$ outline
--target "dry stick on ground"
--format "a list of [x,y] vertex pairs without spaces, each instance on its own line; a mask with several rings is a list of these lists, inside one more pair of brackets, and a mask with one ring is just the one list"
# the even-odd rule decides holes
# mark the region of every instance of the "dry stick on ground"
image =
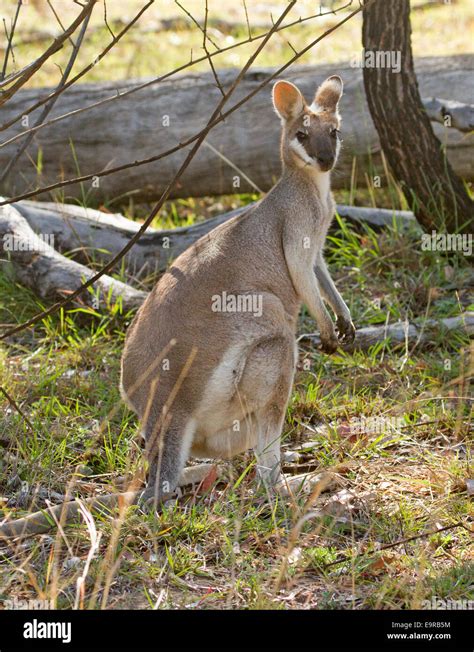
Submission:
[[[75,521],[80,510],[79,501],[71,500],[38,511],[27,516],[16,520],[3,522],[0,526],[0,541],[18,538],[24,538],[39,534],[43,534],[55,528],[59,521],[62,525]],[[287,490],[287,495],[292,496],[300,490],[318,492],[327,491],[335,486],[335,480],[332,473],[309,472],[285,478]],[[91,511],[108,511],[124,503],[128,506],[135,504],[140,492],[134,490],[119,493],[107,494],[86,499],[81,501]],[[200,484],[206,479],[211,472],[217,472],[219,476],[222,472],[216,464],[204,463],[184,468],[177,487]],[[173,494],[164,497],[164,501],[173,498]]]
[[[13,206],[0,207],[0,239],[3,243],[4,252],[8,252],[8,261],[12,266],[18,280],[43,298],[52,296],[59,297],[70,296],[87,279],[93,278],[93,271],[87,267],[60,254],[55,249],[33,232],[27,222]],[[94,292],[84,292],[80,298],[82,303],[96,309],[100,305],[121,302],[125,311],[140,307],[148,293],[136,289],[107,275],[103,275],[94,282]]]
[[[56,98],[74,84],[100,62],[116,44],[131,28],[139,19],[148,8],[153,4],[155,0],[150,0],[135,16],[132,20],[104,49],[95,59],[78,73],[74,77],[51,93],[36,102],[28,108],[24,115],[27,115],[44,104]],[[2,125],[2,129],[6,128],[18,120],[17,118],[12,122]],[[94,4],[97,0],[90,0]],[[2,104],[0,95],[0,105]]]
[[295,61],[302,56],[324,38],[353,17],[362,11],[362,6],[313,41],[295,55],[274,73],[262,82],[260,86],[232,107],[227,113],[222,113],[222,108],[230,97],[244,76],[246,72],[273,34],[283,18],[295,4],[294,0],[288,6],[265,38],[247,62],[224,97],[222,98],[206,126],[197,136],[191,139],[195,144],[173,178],[167,186],[160,199],[155,205],[148,217],[134,236],[124,248],[110,262],[67,298],[57,303],[29,320],[2,334],[0,340],[10,336],[36,323],[55,312],[75,299],[86,289],[91,286],[104,274],[111,270],[127,253],[140,238],[168,198],[174,185],[180,178],[191,162],[205,138],[214,126],[223,120],[225,116],[237,110],[257,92],[285,70]]
[[[35,73],[55,52],[62,48],[64,42],[77,28],[84,20],[87,15],[91,12],[94,5],[97,0],[89,0],[80,13],[67,30],[57,39],[53,43],[40,57],[26,67],[21,73],[19,79],[6,90],[0,92],[0,106],[6,103]],[[0,85],[4,86],[12,80],[12,76],[4,80]]]
[[[159,83],[193,66],[206,60],[208,57],[206,55],[196,58],[192,58],[187,62],[169,72],[147,81],[136,85],[125,91],[116,93],[112,96],[86,106],[56,117],[37,127],[25,130],[0,145],[2,147],[19,138],[25,137],[29,132],[38,130],[69,117],[74,116],[122,98]],[[234,49],[266,37],[269,31],[247,38],[214,52],[210,53],[211,58],[219,55]],[[332,14],[336,12],[328,11],[330,12],[313,14],[304,18],[299,18],[286,24],[279,26],[275,33],[328,14]],[[31,106],[29,109],[23,112],[8,122],[0,124],[0,131],[3,131],[20,120],[32,110]],[[339,11],[350,6],[353,0],[350,0],[337,11]]]
[[[57,91],[65,85],[77,57],[92,14],[93,5],[91,5],[91,9],[85,18],[80,32],[72,51],[71,55],[57,87]],[[33,131],[18,148],[16,152],[5,167],[3,171],[0,175],[0,184],[7,178],[20,157],[30,144],[34,136]],[[56,98],[54,98],[46,104],[41,114],[34,125],[35,127],[43,123],[55,104]]]
[[[358,329],[353,343],[342,347],[345,351],[362,350],[367,350],[371,347],[385,340],[392,345],[421,344],[428,344],[437,336],[443,332],[463,331],[470,337],[474,336],[474,312],[465,312],[458,316],[436,320],[425,320],[419,326],[412,323],[404,322],[379,326],[371,326]],[[319,336],[315,334],[304,334],[299,337],[298,341],[309,341],[314,345],[319,345],[320,341]]]
[[3,386],[0,386],[0,391],[6,398],[10,404],[16,411],[27,425],[31,433],[35,432],[33,427],[31,423],[24,413],[13,398],[9,394]]
[[[468,528],[463,522],[459,521],[459,522],[433,530],[417,535],[403,539],[397,541],[383,546],[372,554],[377,554],[381,552],[407,543],[416,540],[437,534],[446,531],[461,527],[472,534],[472,529]],[[332,562],[327,563],[323,566],[326,569],[335,565],[350,561],[352,562],[356,559],[367,556],[367,553],[361,553],[354,556],[350,555],[344,555]]]

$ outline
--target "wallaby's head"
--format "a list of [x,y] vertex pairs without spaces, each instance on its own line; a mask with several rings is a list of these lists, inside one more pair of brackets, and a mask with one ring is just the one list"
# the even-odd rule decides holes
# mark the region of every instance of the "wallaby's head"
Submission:
[[338,111],[338,103],[343,91],[343,82],[339,76],[331,76],[320,85],[315,94],[312,104],[308,105],[300,90],[292,82],[278,81],[273,88],[273,102],[275,110],[281,118],[283,127],[281,147],[283,161],[287,164],[300,167],[311,166],[317,170],[327,172],[334,166],[340,149],[339,133],[340,119]]

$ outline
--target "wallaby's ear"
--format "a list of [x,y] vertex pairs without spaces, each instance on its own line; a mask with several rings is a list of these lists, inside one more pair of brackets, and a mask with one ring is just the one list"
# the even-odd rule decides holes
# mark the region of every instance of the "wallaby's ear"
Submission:
[[313,105],[316,111],[330,111],[336,113],[339,100],[343,93],[343,84],[342,80],[339,76],[335,75],[325,80],[319,87],[316,92]]
[[284,121],[298,116],[303,111],[305,103],[303,96],[297,87],[290,82],[284,81],[277,81],[273,87],[273,104],[277,113]]

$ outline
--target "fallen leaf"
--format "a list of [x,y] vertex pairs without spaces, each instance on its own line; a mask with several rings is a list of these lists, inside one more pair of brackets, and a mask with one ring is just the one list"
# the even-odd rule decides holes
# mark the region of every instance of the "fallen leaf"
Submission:
[[210,470],[206,477],[202,481],[199,488],[199,493],[205,493],[209,491],[215,483],[218,478],[218,470],[215,464]]

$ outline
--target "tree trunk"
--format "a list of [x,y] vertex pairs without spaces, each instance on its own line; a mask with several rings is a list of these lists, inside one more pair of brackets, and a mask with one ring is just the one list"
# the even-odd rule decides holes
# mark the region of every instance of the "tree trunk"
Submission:
[[[221,94],[211,73],[180,75],[147,87],[98,107],[69,117],[36,132],[34,140],[3,187],[6,195],[13,196],[36,187],[83,174],[91,174],[137,160],[154,156],[201,130]],[[250,179],[262,191],[270,189],[281,174],[279,147],[280,123],[272,109],[270,84],[213,130],[174,190],[172,197],[183,197],[254,192]],[[342,76],[346,87],[341,102],[343,146],[332,181],[334,188],[350,188],[353,171],[358,183],[366,187],[366,172],[371,177],[381,170],[380,145],[365,98],[361,68],[346,64],[295,67],[285,73],[284,77],[299,85],[311,102],[317,84],[336,72]],[[87,204],[97,206],[108,199],[125,202],[158,199],[183,158],[184,152],[180,151],[163,159],[58,190],[58,196],[87,198]],[[472,55],[417,59],[417,71],[424,98],[447,97],[474,105],[474,96],[471,85]],[[61,95],[51,113],[51,118],[76,110],[136,87],[136,81],[74,86]],[[466,179],[474,179],[474,137],[436,124],[434,129],[447,144],[448,155],[456,172]],[[1,111],[0,123],[5,124],[15,116],[20,115],[48,89],[20,90]],[[248,73],[235,93],[236,101],[254,90],[272,70],[257,69]],[[23,140],[19,139],[0,148],[0,172]],[[19,122],[0,134],[1,143],[25,130],[26,126]],[[223,70],[218,73],[223,86],[227,88],[235,77],[235,71]],[[40,110],[29,115],[29,124],[33,124]],[[50,200],[52,194],[42,194],[39,199]],[[230,160],[234,167],[221,158],[220,153]],[[42,166],[34,167],[40,158]]]
[[420,96],[417,79],[415,74],[411,45],[410,0],[393,0],[386,2],[379,0],[363,10],[363,45],[366,59],[369,52],[375,56],[379,53],[401,53],[400,71],[384,66],[366,66],[363,70],[364,85],[371,115],[378,133],[382,149],[394,174],[419,221],[428,232],[433,229],[468,232],[472,227],[474,206],[461,180],[454,172],[445,154],[443,146],[434,133]]

